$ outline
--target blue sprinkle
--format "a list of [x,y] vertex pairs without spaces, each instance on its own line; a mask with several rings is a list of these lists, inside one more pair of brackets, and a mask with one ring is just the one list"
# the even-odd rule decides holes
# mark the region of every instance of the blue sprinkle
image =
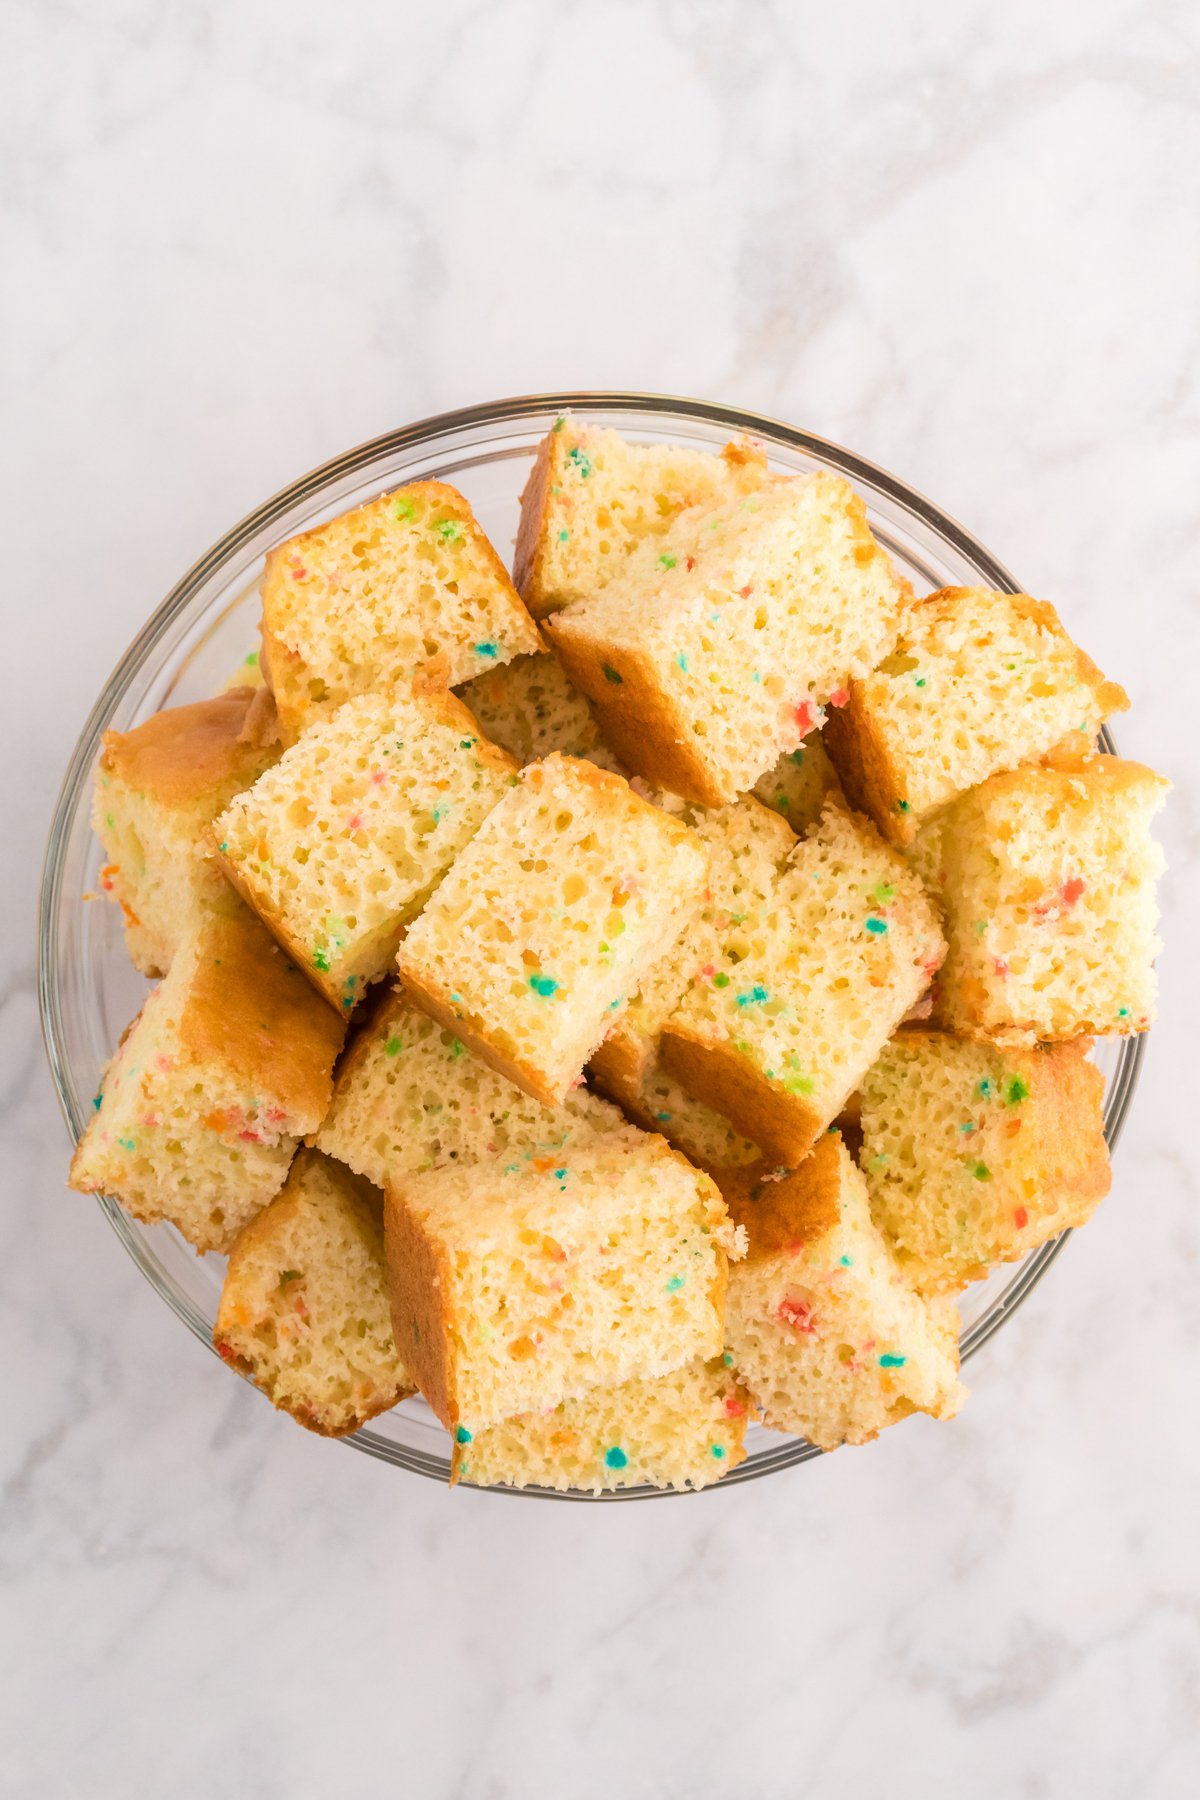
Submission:
[[555,980],[547,976],[536,974],[529,977],[529,986],[541,997],[551,997],[558,989],[560,984]]
[[724,1458],[725,1454],[725,1450],[723,1446],[714,1443],[710,1446],[711,1454],[715,1459],[720,1460]]
[[455,1438],[457,1443],[462,1444],[466,1444],[472,1442],[472,1432],[461,1424],[456,1427]]
[[618,1446],[613,1446],[605,1451],[604,1461],[607,1467],[616,1470],[624,1469],[627,1465],[628,1460],[626,1452]]
[[685,653],[680,653],[676,658],[677,665],[681,671],[686,673],[688,670],[688,665]]
[[756,984],[747,992],[737,995],[736,1002],[739,1007],[744,1007],[751,1004],[765,1002],[768,998],[768,990],[761,984]]
[[904,1366],[907,1360],[905,1356],[891,1353],[885,1353],[879,1357],[879,1366],[883,1368],[898,1368]]
[[493,660],[499,653],[499,645],[492,641],[485,641],[473,645],[476,654]]
[[671,1277],[666,1284],[666,1292],[676,1292],[685,1284],[685,1276],[677,1274]]

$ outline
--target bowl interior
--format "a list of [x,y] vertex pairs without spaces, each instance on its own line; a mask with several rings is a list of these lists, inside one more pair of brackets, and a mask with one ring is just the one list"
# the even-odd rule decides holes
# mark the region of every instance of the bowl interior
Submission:
[[[56,809],[43,877],[39,973],[43,1026],[56,1085],[73,1138],[83,1131],[101,1071],[121,1032],[142,1004],[147,985],[127,963],[117,908],[96,900],[101,853],[89,823],[92,778],[103,729],[128,729],[161,707],[203,698],[227,682],[257,647],[257,587],[265,552],[278,542],[404,481],[437,477],[461,488],[501,556],[509,560],[516,533],[519,495],[540,440],[559,413],[569,408],[634,440],[715,449],[742,430],[763,440],[773,466],[792,474],[825,466],[849,478],[866,501],[872,528],[920,593],[950,583],[1016,590],[1018,585],[987,551],[922,497],[838,447],[779,424],[731,409],[648,396],[559,394],[502,402],[422,422],[366,444],[298,481],[236,526],[190,571],[155,612],[106,685],[76,746]],[[102,1198],[111,1225],[161,1297],[209,1347],[223,1275],[223,1259],[197,1256],[169,1226],[143,1226]],[[422,1400],[413,1398],[345,1441],[359,1449],[442,1482],[449,1476],[449,1439]],[[1044,1273],[1065,1236],[967,1290],[962,1302],[964,1357],[980,1347]],[[1142,1039],[1102,1041],[1096,1058],[1105,1076],[1105,1130],[1112,1145],[1128,1104],[1141,1055]],[[820,1454],[803,1441],[754,1426],[747,1435],[747,1460],[720,1484],[721,1488]],[[605,1499],[650,1497],[656,1491],[633,1487]]]

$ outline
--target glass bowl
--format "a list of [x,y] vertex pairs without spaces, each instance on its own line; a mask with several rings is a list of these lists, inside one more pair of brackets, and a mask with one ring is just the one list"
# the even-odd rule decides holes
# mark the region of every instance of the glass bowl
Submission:
[[[401,482],[437,477],[461,488],[502,556],[514,542],[519,495],[539,442],[559,413],[569,409],[637,441],[716,449],[732,436],[747,431],[763,441],[773,466],[790,473],[829,468],[850,480],[865,500],[873,530],[920,593],[950,583],[1019,591],[1007,570],[960,526],[903,483],[844,449],[789,426],[728,407],[660,396],[617,393],[559,393],[500,401],[434,417],[376,438],[304,476],[238,523],[186,573],[138,634],[100,694],[71,757],[53,818],[43,876],[39,925],[39,998],[48,1057],[67,1124],[76,1140],[85,1126],[102,1067],[147,990],[125,956],[119,908],[86,900],[97,889],[101,850],[89,827],[90,796],[101,733],[111,727],[126,730],[164,706],[200,699],[223,685],[257,644],[257,587],[265,553],[273,545]],[[99,1201],[120,1240],[158,1294],[209,1349],[223,1273],[222,1258],[196,1255],[170,1226],[142,1226],[104,1196]],[[448,1480],[449,1438],[420,1399],[411,1399],[345,1440],[353,1447],[418,1474]],[[963,1295],[962,1356],[976,1352],[1040,1280],[1065,1242],[1066,1233]],[[1142,1038],[1102,1041],[1097,1057],[1106,1079],[1105,1129],[1112,1147],[1130,1101],[1142,1054]],[[746,1460],[718,1485],[723,1488],[787,1468],[820,1453],[806,1441],[754,1426],[748,1432]],[[597,1497],[608,1500],[666,1496],[640,1486]],[[516,1490],[540,1498],[546,1490]]]

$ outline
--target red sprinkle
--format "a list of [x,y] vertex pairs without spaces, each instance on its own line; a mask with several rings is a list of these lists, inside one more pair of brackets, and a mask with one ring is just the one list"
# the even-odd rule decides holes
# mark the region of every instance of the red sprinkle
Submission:
[[1085,883],[1080,877],[1072,877],[1063,884],[1060,890],[1060,898],[1063,905],[1067,907],[1074,906],[1085,890]]
[[685,561],[685,566],[688,571],[694,570],[695,565],[695,560],[693,556],[688,556]]
[[992,957],[994,971],[997,976],[1004,979],[1010,972],[1008,963],[1003,957]]
[[1028,1223],[1028,1213],[1026,1207],[1022,1206],[1016,1209],[1013,1215],[1014,1223],[1018,1229],[1024,1229]]
[[840,688],[832,693],[829,698],[830,704],[835,708],[841,709],[848,703],[849,695],[847,690]]
[[747,585],[739,590],[739,596],[745,599],[749,598],[753,591],[753,585]]
[[352,832],[357,832],[363,830],[364,824],[361,814],[356,813],[351,816],[347,822],[347,829]]
[[777,1308],[777,1317],[791,1328],[802,1334],[813,1334],[816,1329],[811,1306],[786,1295]]
[[728,1416],[736,1418],[742,1416],[745,1411],[744,1405],[734,1397],[730,1396],[725,1401],[725,1411]]
[[812,699],[806,699],[795,708],[795,720],[802,734],[806,736],[813,730],[817,721],[817,709]]

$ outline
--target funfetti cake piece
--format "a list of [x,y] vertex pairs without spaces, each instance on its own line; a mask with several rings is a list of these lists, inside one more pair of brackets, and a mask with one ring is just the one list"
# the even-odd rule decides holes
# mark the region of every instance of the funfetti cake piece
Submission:
[[230,900],[228,883],[212,860],[205,834],[218,812],[263,773],[280,755],[274,707],[268,696],[242,684],[208,700],[163,710],[129,732],[105,731],[94,793],[93,824],[107,857],[100,884],[122,907],[129,956],[140,972],[154,978],[166,973],[180,943],[197,927],[205,911]]
[[905,847],[930,814],[990,776],[1064,747],[1078,755],[1090,753],[1104,718],[1128,707],[1128,698],[1071,641],[1052,606],[1025,596],[968,588],[945,588],[909,606],[895,646],[875,670],[850,682],[847,706],[830,713],[824,737],[850,804],[867,813],[890,841]]
[[586,759],[615,773],[625,773],[603,742],[586,700],[571,684],[556,657],[546,654],[522,657],[475,678],[460,690],[460,697],[471,710],[486,734],[524,764],[541,759],[555,751]]
[[514,579],[533,615],[540,619],[574,601],[587,598],[618,573],[633,550],[648,541],[660,543],[689,511],[731,502],[771,481],[763,449],[746,438],[727,445],[720,456],[674,445],[638,445],[627,442],[614,430],[602,430],[564,415],[544,439],[521,499],[521,516],[514,561]]
[[417,677],[439,686],[457,685],[487,668],[540,648],[540,638],[506,571],[460,492],[441,482],[412,483],[283,544],[269,554],[262,583],[262,650],[265,670],[276,697],[285,740],[290,743],[312,722],[356,695],[409,686]]
[[451,1164],[463,1166],[488,1161],[515,1166],[551,1159],[551,1166],[567,1146],[598,1135],[634,1134],[617,1108],[582,1087],[568,1093],[559,1108],[545,1107],[470,1053],[452,1032],[416,1008],[398,988],[380,994],[339,1064],[332,1103],[314,1141],[317,1146],[380,1186],[404,1175]]
[[699,1098],[720,1110],[771,1159],[794,1167],[841,1109],[894,1030],[929,985],[946,950],[933,904],[900,855],[888,847],[865,819],[830,801],[817,828],[797,845],[775,889],[773,906],[728,930],[705,978],[696,983],[662,1030],[662,1064]]
[[715,1185],[655,1137],[642,1134],[593,1141],[566,1150],[555,1167],[506,1169],[497,1163],[408,1175],[387,1189],[385,1233],[396,1345],[435,1415],[459,1436],[523,1412],[544,1411],[599,1386],[657,1376],[722,1351],[727,1256],[740,1248]]
[[1102,755],[1082,764],[1026,768],[994,777],[963,796],[940,818],[936,846],[937,873],[950,950],[935,990],[936,1021],[962,1032],[1003,1042],[1140,1032],[1150,1024],[1155,1007],[1156,883],[1165,861],[1150,833],[1151,820],[1165,798],[1170,783],[1142,765]]
[[642,1485],[681,1490],[709,1487],[745,1459],[745,1428],[751,1408],[750,1398],[722,1357],[697,1361],[651,1380],[635,1378],[613,1387],[595,1388],[548,1411],[529,1412],[475,1432],[460,1427],[454,1445],[451,1483],[605,1492]]
[[308,1429],[330,1436],[351,1432],[413,1391],[413,1386],[395,1352],[383,1251],[382,1196],[346,1169],[312,1151],[298,1153],[282,1190],[239,1235],[231,1250],[214,1332],[214,1345],[223,1358]]
[[239,904],[229,915],[213,914],[181,945],[163,982],[153,990],[104,1073],[94,1115],[76,1150],[69,1175],[72,1188],[114,1196],[134,1216],[148,1223],[168,1221],[200,1251],[223,1251],[282,1186],[299,1139],[318,1127],[330,1100],[333,1067],[345,1026],[296,970],[253,914]]
[[349,1012],[370,984],[389,969],[401,932],[516,777],[514,759],[484,737],[470,712],[449,693],[399,692],[358,697],[310,729],[259,782],[224,811],[214,827],[214,841],[225,872],[332,1005]]
[[843,702],[851,678],[867,674],[891,648],[908,588],[870,532],[863,503],[843,480],[824,472],[779,483],[730,507],[688,517],[673,535],[669,550],[649,542],[629,555],[623,573],[591,597],[575,602],[547,622],[547,630],[572,682],[592,701],[605,739],[625,765],[656,785],[704,805],[725,805],[753,786],[820,723],[824,704]]
[[1087,1058],[1088,1040],[1003,1049],[931,1029],[906,1027],[893,1038],[862,1083],[862,1164],[870,1193],[872,1214],[892,1244],[904,1273],[922,1292],[955,1291],[997,1263],[1014,1261],[1066,1228],[1084,1225],[1108,1190],[1111,1176],[1102,1118],[1103,1077]]
[[402,982],[414,1001],[484,1060],[548,1106],[558,1105],[640,981],[677,939],[702,903],[710,858],[691,828],[635,795],[626,781],[583,762],[556,754],[528,767],[460,857],[404,940],[397,960]]
[[749,795],[728,808],[707,809],[677,804],[675,815],[690,825],[710,855],[710,874],[702,906],[679,941],[650,969],[590,1060],[589,1077],[640,1123],[659,1130],[691,1158],[710,1168],[714,1148],[733,1163],[762,1156],[722,1119],[713,1132],[717,1117],[700,1103],[679,1093],[665,1101],[659,1090],[671,1081],[658,1059],[660,1030],[696,982],[703,982],[714,972],[721,946],[731,930],[753,931],[764,910],[772,906],[775,884],[797,840],[786,822]]
[[[738,1132],[725,1116],[694,1097],[663,1069],[657,1057],[637,1078],[620,1082],[619,1103],[624,1114],[638,1126],[661,1134],[695,1166],[716,1177],[726,1168],[756,1165],[763,1161],[763,1150]],[[617,1097],[619,1084],[610,1081],[606,1090],[597,1076],[595,1085]]]
[[816,823],[830,798],[844,799],[836,772],[826,750],[822,731],[813,730],[798,748],[785,753],[773,767],[754,784],[753,793],[765,804],[782,815],[797,835],[802,835]]
[[731,1215],[747,1231],[748,1256],[730,1270],[726,1336],[734,1367],[772,1427],[801,1434],[823,1450],[868,1442],[887,1426],[918,1410],[946,1420],[957,1412],[967,1395],[958,1378],[957,1313],[951,1300],[924,1300],[911,1289],[870,1213],[865,1182],[836,1133],[828,1133],[797,1171],[774,1178],[757,1178],[751,1173],[722,1184]]

